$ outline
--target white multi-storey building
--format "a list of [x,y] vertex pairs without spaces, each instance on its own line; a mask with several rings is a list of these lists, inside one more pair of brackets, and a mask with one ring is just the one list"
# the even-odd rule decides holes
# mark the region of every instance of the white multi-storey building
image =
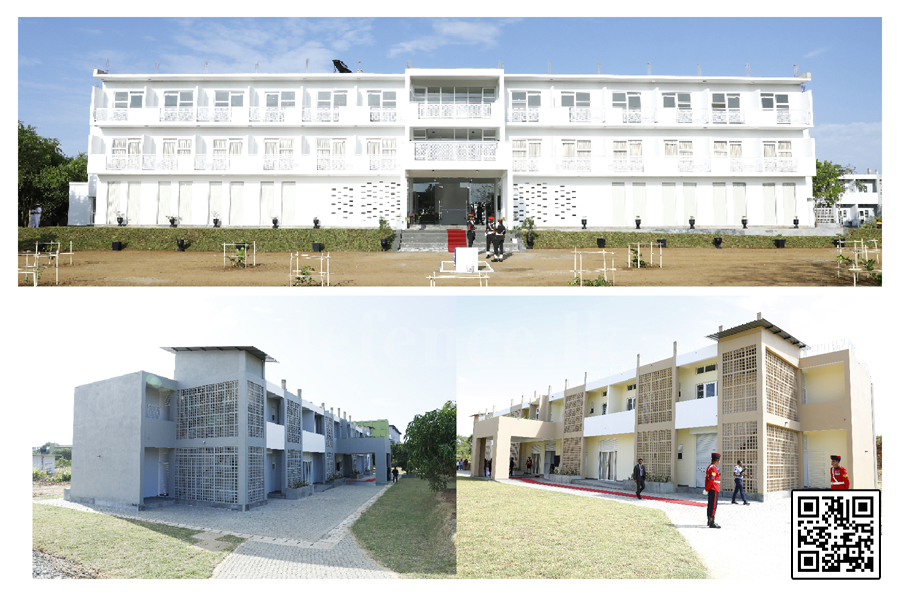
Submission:
[[880,216],[882,211],[881,176],[876,168],[874,174],[868,168],[866,174],[849,174],[841,176],[841,180],[845,182],[845,190],[838,207],[840,220],[844,227],[857,227]]
[[637,217],[645,227],[686,227],[693,216],[697,227],[739,227],[744,216],[752,226],[791,227],[796,216],[801,227],[814,226],[811,179],[815,170],[811,92],[802,88],[811,75],[778,78],[742,77],[579,75],[512,75],[500,69],[408,69],[402,74],[353,73],[136,75],[93,73],[102,84],[92,94],[89,164],[93,215],[83,221],[111,225],[121,215],[129,226],[168,224],[168,216],[178,216],[185,226],[211,226],[216,215],[226,227],[271,227],[274,216],[282,227],[309,227],[317,217],[323,227],[376,227],[381,217],[396,225],[411,215],[421,224],[460,225],[472,204],[482,202],[513,224],[532,216],[537,227],[580,227],[584,218],[592,226],[632,228]]

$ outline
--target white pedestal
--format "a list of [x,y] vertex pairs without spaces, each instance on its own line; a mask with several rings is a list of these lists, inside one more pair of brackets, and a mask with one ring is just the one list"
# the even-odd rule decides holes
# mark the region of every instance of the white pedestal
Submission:
[[457,247],[455,251],[454,263],[456,268],[456,272],[471,273],[478,273],[478,252],[476,248],[463,248]]

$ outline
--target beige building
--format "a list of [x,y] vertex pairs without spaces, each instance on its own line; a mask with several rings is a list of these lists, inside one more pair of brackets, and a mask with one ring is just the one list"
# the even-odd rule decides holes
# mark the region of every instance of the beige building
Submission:
[[670,358],[643,365],[638,354],[635,368],[597,380],[585,382],[526,400],[509,408],[475,415],[472,451],[473,475],[484,476],[484,457],[492,458],[492,478],[506,478],[511,457],[517,471],[524,470],[527,458],[532,457],[532,471],[544,477],[553,473],[612,482],[627,481],[638,458],[642,458],[651,478],[664,478],[676,492],[700,489],[711,452],[722,453],[723,491],[733,490],[732,468],[740,459],[751,475],[743,484],[751,498],[761,499],[785,496],[794,488],[829,488],[830,455],[838,453],[849,472],[851,488],[877,488],[872,383],[865,366],[856,359],[849,344],[837,344],[819,353],[759,315],[756,320],[708,335],[716,344],[680,355],[676,341]]

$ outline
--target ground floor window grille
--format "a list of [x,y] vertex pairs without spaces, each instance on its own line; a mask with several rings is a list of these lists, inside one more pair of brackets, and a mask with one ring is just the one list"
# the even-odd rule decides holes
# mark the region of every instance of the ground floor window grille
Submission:
[[800,469],[800,450],[799,433],[783,428],[767,424],[766,475],[766,492],[772,492],[790,490],[801,486]]
[[300,444],[301,442],[301,431],[302,427],[301,404],[287,400],[286,413],[286,442]]
[[263,447],[250,446],[248,449],[248,461],[247,480],[248,502],[250,504],[261,501],[265,499],[264,463],[265,451]]
[[248,437],[264,438],[264,411],[263,388],[258,384],[248,381]]
[[722,451],[722,458],[719,464],[721,475],[721,491],[734,491],[734,470],[737,460],[741,460],[744,468],[743,489],[748,493],[759,493],[759,477],[758,473],[759,457],[758,453],[759,449],[758,426],[756,421],[729,423],[723,424]]
[[637,458],[642,458],[646,466],[649,476],[671,478],[672,430],[666,430],[642,431],[636,432],[637,442]]
[[672,421],[672,368],[667,368],[640,375],[638,399],[638,424],[657,423]]
[[287,487],[292,488],[299,482],[304,480],[303,475],[303,467],[302,452],[298,450],[287,449]]
[[175,449],[175,497],[186,500],[232,504],[238,503],[238,449],[234,446],[221,447],[179,448]]
[[766,412],[795,421],[799,420],[799,388],[797,379],[797,369],[792,365],[771,351],[766,351]]
[[581,462],[583,441],[583,437],[575,437],[571,438],[563,438],[562,443],[562,453],[560,465],[561,470],[581,475]]
[[565,397],[564,404],[564,433],[570,433],[580,432],[583,430],[584,408],[584,393],[580,392]]

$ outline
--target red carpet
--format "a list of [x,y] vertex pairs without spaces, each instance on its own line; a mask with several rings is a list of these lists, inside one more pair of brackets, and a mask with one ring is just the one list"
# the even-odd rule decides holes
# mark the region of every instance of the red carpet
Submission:
[[457,247],[467,247],[465,231],[461,229],[448,229],[447,232],[448,248],[448,252],[453,253]]
[[[593,493],[614,495],[631,498],[636,498],[635,494],[626,492],[619,492],[580,487],[568,485],[537,481],[532,479],[514,477],[510,478],[533,484],[557,487],[591,492]],[[642,500],[651,500],[691,506],[703,507],[707,506],[707,502],[701,502],[685,500],[680,500],[642,495]]]

